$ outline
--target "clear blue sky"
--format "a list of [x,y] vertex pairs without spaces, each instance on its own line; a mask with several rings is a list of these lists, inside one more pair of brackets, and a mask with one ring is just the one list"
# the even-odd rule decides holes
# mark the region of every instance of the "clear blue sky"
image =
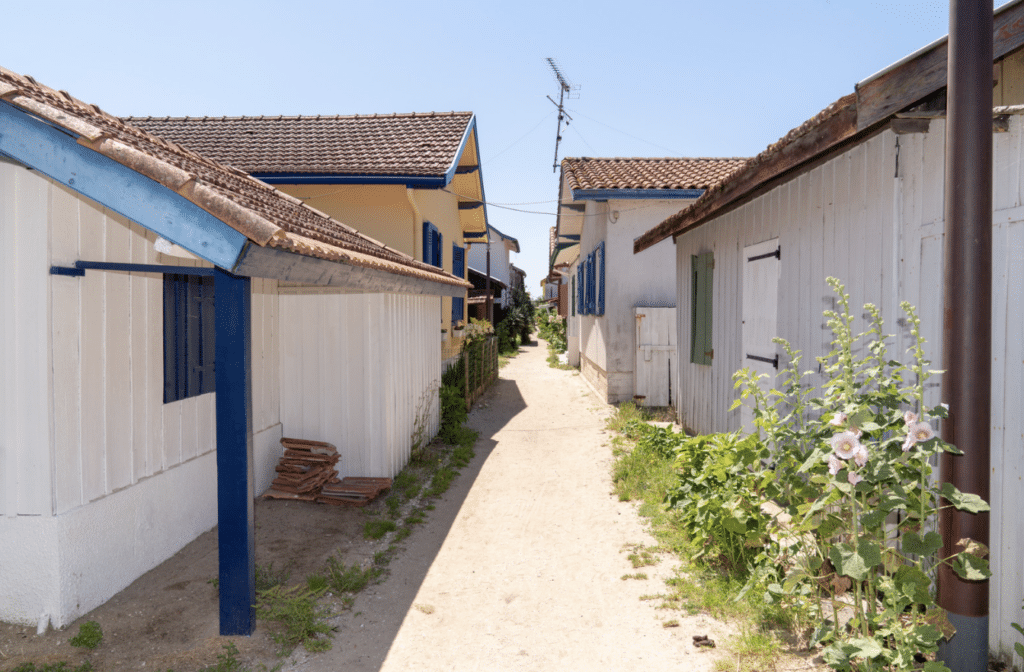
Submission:
[[822,0],[690,2],[485,2],[251,2],[87,3],[58,0],[46,3],[10,2],[4,7],[0,65],[119,115],[171,115],[348,114],[466,110],[477,113],[489,222],[519,240],[522,251],[512,262],[527,271],[527,285],[535,296],[547,271],[548,230],[555,211],[557,176],[552,172],[556,115],[547,95],[557,98],[557,84],[544,59],[552,56],[579,92],[566,106],[575,120],[564,132],[558,156],[752,156],[853,88],[854,84],[948,32],[948,0]]

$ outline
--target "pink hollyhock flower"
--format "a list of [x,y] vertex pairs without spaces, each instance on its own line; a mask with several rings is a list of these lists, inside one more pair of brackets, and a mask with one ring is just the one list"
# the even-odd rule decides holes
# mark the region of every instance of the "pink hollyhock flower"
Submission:
[[848,481],[850,485],[855,486],[864,479],[855,472],[851,471],[848,474]]
[[845,463],[833,454],[830,455],[828,460],[829,468],[829,473],[834,476],[845,466]]
[[868,458],[868,451],[866,447],[862,443],[857,449],[857,450],[853,457],[854,462],[860,467],[864,467],[866,465]]
[[857,435],[850,431],[847,431],[834,435],[830,441],[830,444],[836,456],[844,460],[848,460],[852,458],[860,445]]
[[846,414],[841,412],[836,412],[833,417],[830,421],[830,424],[837,427],[843,427],[847,422],[848,418]]
[[916,423],[917,419],[917,415],[911,411],[907,410],[904,414],[904,418],[905,424],[910,425]]

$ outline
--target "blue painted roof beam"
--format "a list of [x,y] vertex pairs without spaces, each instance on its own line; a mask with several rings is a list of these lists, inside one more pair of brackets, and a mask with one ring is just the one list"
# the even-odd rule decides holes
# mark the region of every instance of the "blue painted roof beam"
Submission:
[[78,143],[76,137],[65,130],[56,128],[4,101],[0,101],[0,151],[152,231],[198,256],[222,268],[232,269],[248,240],[244,235],[168,188]]

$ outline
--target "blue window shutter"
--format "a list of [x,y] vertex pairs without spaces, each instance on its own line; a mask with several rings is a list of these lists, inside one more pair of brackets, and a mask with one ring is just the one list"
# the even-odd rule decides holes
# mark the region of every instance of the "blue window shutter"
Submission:
[[164,274],[164,402],[167,403],[215,391],[215,299],[213,277],[175,274]]
[[443,236],[439,230],[434,226],[435,242],[433,248],[434,258],[433,265],[439,268],[443,268]]
[[[453,243],[452,250],[452,256],[453,260],[452,269],[452,274],[461,278],[465,278],[465,249]],[[452,324],[464,319],[464,297],[453,297],[452,302]]]
[[571,291],[570,295],[571,311],[571,316],[576,316],[576,279],[575,275],[571,277]]
[[581,258],[578,262],[576,277],[577,276],[576,288],[577,310],[578,314],[582,315],[585,314],[584,295],[584,262]]
[[433,241],[432,224],[427,221],[423,221],[423,261],[432,264],[433,260],[433,255],[431,250]]
[[597,315],[604,315],[605,309],[605,270],[606,266],[605,261],[605,243],[603,240],[598,247],[599,263],[599,281]]
[[596,272],[595,253],[591,252],[587,259],[587,313],[592,315],[596,313]]

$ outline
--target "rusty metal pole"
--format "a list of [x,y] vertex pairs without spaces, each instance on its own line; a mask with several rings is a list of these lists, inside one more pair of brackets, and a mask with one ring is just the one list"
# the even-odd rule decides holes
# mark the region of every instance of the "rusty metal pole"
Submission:
[[[989,500],[990,438],[992,206],[992,105],[993,11],[990,3],[977,0],[950,0],[950,24],[948,58],[945,201],[943,358],[942,399],[949,404],[949,416],[942,424],[943,438],[963,451],[963,456],[943,454],[940,460],[940,478],[962,490]],[[958,632],[940,647],[939,657],[954,672],[986,672],[988,649],[988,581],[964,581],[945,565],[938,572],[938,600]],[[989,513],[969,514],[945,507],[939,516],[944,558],[960,550],[956,542],[965,537],[989,544]]]

